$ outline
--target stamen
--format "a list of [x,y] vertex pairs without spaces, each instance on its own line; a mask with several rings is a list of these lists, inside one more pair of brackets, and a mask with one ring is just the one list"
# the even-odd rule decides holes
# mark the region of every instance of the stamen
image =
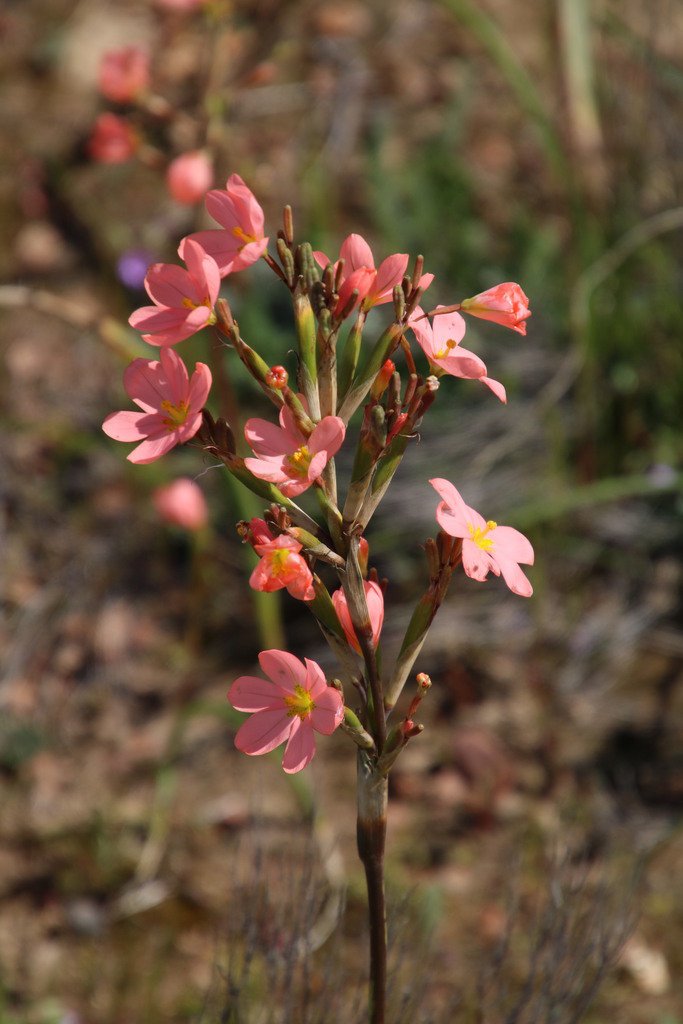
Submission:
[[288,717],[293,717],[297,716],[302,720],[307,719],[315,708],[315,704],[309,692],[300,685],[296,684],[294,694],[285,696],[284,701],[290,710],[287,713]]

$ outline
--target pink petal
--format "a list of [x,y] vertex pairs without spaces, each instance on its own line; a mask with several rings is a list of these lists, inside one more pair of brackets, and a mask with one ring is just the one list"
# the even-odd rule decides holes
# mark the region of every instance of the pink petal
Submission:
[[310,436],[308,443],[308,448],[311,453],[325,452],[327,456],[327,461],[335,455],[343,443],[345,435],[345,425],[339,417],[333,416],[326,416],[316,426]]
[[315,741],[310,720],[301,721],[298,717],[294,719],[294,723],[299,723],[298,727],[292,729],[282,762],[282,767],[286,773],[293,774],[305,768],[311,761],[315,754]]
[[130,325],[137,330],[154,332],[174,329],[185,322],[188,312],[187,308],[161,308],[157,306],[145,306],[134,311],[130,316],[128,321]]
[[479,378],[480,382],[486,385],[499,399],[502,403],[507,403],[507,399],[506,390],[503,384],[487,376]]
[[145,287],[150,297],[158,306],[174,308],[182,308],[184,298],[190,298],[194,301],[202,301],[196,295],[196,288],[187,270],[174,264],[157,263],[149,267],[145,279]]
[[197,362],[194,371],[190,380],[187,401],[188,399],[188,412],[201,411],[207,400],[212,384],[212,377],[211,372],[208,366],[201,362]]
[[375,267],[374,260],[369,244],[361,235],[355,233],[348,236],[342,244],[340,251],[340,258],[345,259],[345,278],[349,276],[352,272],[362,267],[368,268],[374,271]]
[[189,378],[187,369],[183,361],[172,348],[162,348],[160,352],[160,360],[163,376],[161,383],[165,388],[165,397],[170,400],[176,406],[188,399]]
[[532,545],[520,531],[507,526],[498,526],[489,532],[488,536],[493,543],[493,551],[497,560],[501,555],[514,561],[534,565],[534,553]]
[[225,230],[205,230],[186,236],[201,246],[208,255],[212,257],[218,266],[221,277],[227,276],[231,271],[233,263],[239,248],[239,242],[231,233]]
[[484,581],[489,571],[493,571],[496,575],[500,574],[499,569],[489,554],[469,539],[464,539],[462,547],[462,562],[465,573],[470,577],[478,581]]
[[251,418],[245,423],[244,434],[246,440],[256,455],[263,456],[277,457],[293,453],[305,440],[301,434],[293,439],[289,433],[281,427],[259,418]]
[[182,240],[178,250],[182,258],[186,263],[190,274],[196,283],[199,297],[195,301],[202,303],[208,298],[212,307],[215,302],[220,288],[221,280],[220,273],[215,260],[195,241],[189,237]]
[[437,520],[444,530],[452,536],[459,537],[467,536],[468,532],[469,510],[461,496],[452,483],[442,478],[433,478],[428,481],[434,488],[442,499],[442,503],[437,509],[436,516]]
[[259,677],[243,676],[234,681],[228,692],[228,700],[237,711],[252,712],[278,708],[281,712],[286,709],[281,688],[270,680]]
[[480,379],[486,375],[486,367],[483,361],[473,353],[459,347],[450,350],[447,356],[439,358],[435,356],[431,357],[436,364],[444,369],[448,374],[465,379]]
[[424,315],[424,311],[420,306],[416,306],[415,310],[409,319],[408,324],[413,331],[419,344],[428,356],[434,351],[433,331],[432,326],[428,318]]
[[[246,458],[244,461],[246,467],[256,478],[280,485],[289,479],[287,472],[283,468],[283,458],[279,457],[263,457],[259,458]],[[310,486],[309,481],[305,481],[304,489]]]
[[233,273],[246,268],[257,262],[266,250],[269,238],[265,237],[243,246],[233,260],[231,267]]
[[125,391],[136,403],[146,411],[158,411],[161,407],[161,402],[166,398],[161,381],[162,372],[160,362],[141,358],[137,358],[130,363],[124,372],[123,378]]
[[519,596],[528,597],[532,596],[533,592],[533,588],[530,582],[518,564],[513,560],[496,552],[495,557],[504,579],[511,591]]
[[235,736],[235,745],[238,750],[250,755],[259,755],[269,752],[274,749],[287,739],[291,732],[294,722],[299,720],[289,718],[286,709],[270,709],[256,712],[246,721],[242,725]]
[[322,693],[315,697],[315,707],[311,713],[310,719],[313,729],[325,735],[331,735],[341,723],[344,716],[342,695],[335,689],[328,686]]
[[127,411],[122,411],[109,414],[102,425],[103,431],[110,437],[118,441],[127,442],[138,441],[148,436],[148,431],[144,429],[144,424],[149,422],[150,416],[147,412]]
[[383,260],[378,269],[376,279],[372,290],[373,304],[379,304],[392,299],[394,286],[400,283],[406,271],[409,258],[408,254],[393,254]]
[[426,273],[422,275],[419,281],[419,286],[423,292],[427,290],[433,281],[435,275],[430,273]]
[[331,262],[329,258],[321,251],[313,251],[312,255],[319,267],[324,270]]
[[140,444],[127,456],[128,460],[136,464],[148,464],[159,459],[178,444],[177,432],[173,431],[157,437],[149,437]]
[[[211,310],[203,304],[193,309],[185,310],[180,314],[182,318],[177,326],[162,330],[156,327],[149,328],[149,325],[144,325],[144,329],[153,331],[142,335],[143,339],[149,343],[161,347],[168,347],[176,344],[193,335],[206,326],[211,314]],[[142,325],[137,329],[143,329]]]
[[305,688],[306,684],[306,669],[300,660],[290,653],[274,649],[261,652],[258,657],[262,669],[271,680],[289,693],[294,692],[295,686],[299,685]]
[[[459,343],[465,335],[466,329],[466,320],[457,312],[452,312],[448,314],[438,315],[433,318],[433,335],[435,350],[439,350],[445,347],[448,340],[452,340]],[[442,307],[438,306],[437,311]]]
[[309,658],[305,658],[305,662],[307,674],[307,681],[306,688],[315,701],[319,695],[327,690],[327,684],[325,675],[318,663]]

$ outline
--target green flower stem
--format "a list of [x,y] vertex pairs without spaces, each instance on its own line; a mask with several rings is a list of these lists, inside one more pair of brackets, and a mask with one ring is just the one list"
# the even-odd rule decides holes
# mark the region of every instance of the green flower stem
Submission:
[[318,392],[316,346],[316,319],[309,298],[300,281],[297,285],[293,294],[294,315],[300,358],[300,385],[307,402],[311,418],[316,421],[320,419],[320,408]]
[[360,308],[355,322],[348,334],[342,349],[338,364],[338,388],[341,398],[345,397],[353,382],[361,348],[362,336],[367,314],[364,310]]
[[346,425],[353,414],[363,401],[369,392],[373,382],[386,360],[398,345],[404,328],[396,321],[382,334],[360,368],[354,382],[345,396],[338,413]]

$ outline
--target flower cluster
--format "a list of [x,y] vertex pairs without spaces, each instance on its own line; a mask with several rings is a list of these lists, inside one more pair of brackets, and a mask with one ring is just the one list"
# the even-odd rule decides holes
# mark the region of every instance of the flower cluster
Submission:
[[[356,709],[344,705],[342,680],[329,685],[318,664],[283,651],[262,651],[259,662],[268,679],[243,675],[231,687],[229,697],[235,708],[252,714],[235,736],[240,751],[261,755],[286,742],[283,768],[294,773],[309,763],[315,751],[314,732],[329,735],[342,725],[384,774],[407,741],[419,731],[412,718],[427,687],[422,687],[401,722],[389,729],[389,718],[457,566],[472,580],[483,581],[491,573],[502,578],[514,593],[529,598],[533,587],[519,565],[534,564],[531,543],[515,529],[483,518],[446,478],[430,480],[440,499],[435,515],[440,533],[426,543],[431,585],[412,616],[393,670],[383,675],[380,654],[386,584],[370,566],[365,531],[445,375],[482,383],[505,403],[505,386],[489,376],[484,360],[462,344],[467,327],[463,312],[525,333],[530,308],[520,286],[506,282],[450,306],[440,305],[426,314],[420,300],[433,281],[419,256],[410,273],[408,254],[394,253],[376,263],[369,245],[358,233],[346,238],[335,261],[294,240],[291,210],[286,209],[274,256],[269,251],[263,209],[240,175],[232,174],[223,189],[210,189],[205,206],[218,227],[190,234],[179,243],[178,254],[184,265],[155,263],[148,268],[144,284],[151,303],[133,312],[128,321],[158,353],[158,359],[136,358],[124,373],[124,388],[139,410],[112,413],[102,427],[111,438],[137,444],[127,458],[138,465],[155,461],[179,444],[193,441],[268,504],[263,516],[238,524],[239,532],[258,558],[248,583],[263,592],[285,590],[312,612],[358,694]],[[270,366],[244,338],[221,291],[225,280],[263,260],[291,292],[298,345],[297,388],[290,388],[286,366]],[[191,375],[175,347],[208,326],[220,333],[277,410],[277,420],[253,417],[244,424],[245,457],[241,456],[231,426],[207,409],[212,380],[209,368],[199,361]],[[195,530],[206,523],[206,509],[191,481],[180,481],[154,498],[161,516]],[[351,417],[363,408],[346,496],[340,501],[334,458],[348,439]],[[108,94],[124,97],[123,77],[142,89],[141,68],[130,58],[108,65]],[[388,306],[394,317],[372,344],[363,339],[374,307]],[[307,492],[314,494],[322,511],[321,521],[294,502]],[[324,573],[335,575],[336,588],[328,589]],[[396,364],[403,352],[407,379]],[[346,338],[338,336],[348,320]]]

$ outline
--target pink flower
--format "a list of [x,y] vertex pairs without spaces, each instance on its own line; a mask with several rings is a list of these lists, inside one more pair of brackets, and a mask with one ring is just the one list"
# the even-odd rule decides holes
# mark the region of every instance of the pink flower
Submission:
[[[384,599],[382,590],[378,583],[371,581],[364,581],[364,588],[372,632],[372,640],[373,646],[377,646],[383,623],[384,613]],[[338,617],[348,642],[355,651],[360,653],[360,646],[351,619],[346,597],[341,588],[332,594],[332,600]]]
[[175,158],[167,168],[166,177],[167,188],[172,198],[181,204],[192,205],[200,201],[213,182],[213,168],[211,160],[206,152],[200,150],[185,153]]
[[99,115],[94,124],[92,133],[87,144],[89,155],[97,162],[114,164],[129,161],[138,148],[138,138],[132,126],[123,118],[110,112],[106,112]]
[[528,298],[517,283],[506,282],[497,285],[487,290],[461,302],[460,307],[463,311],[483,319],[489,320],[510,328],[523,335],[526,334],[526,320],[531,314],[528,305]]
[[285,535],[274,537],[263,520],[252,520],[249,525],[256,553],[262,557],[250,576],[249,582],[254,590],[272,592],[286,587],[292,597],[306,601],[312,600],[315,596],[312,573],[304,557],[299,554],[303,546],[292,537]]
[[228,179],[225,190],[210,190],[206,197],[206,208],[210,215],[222,226],[223,230],[211,230],[199,232],[188,236],[199,244],[216,260],[222,277],[245,268],[256,262],[266,250],[268,238],[263,236],[264,222],[264,213],[253,194],[239,175],[234,174]]
[[145,278],[145,289],[155,305],[141,307],[130,316],[129,324],[139,330],[149,332],[142,335],[144,340],[156,346],[170,346],[182,341],[216,320],[213,308],[219,293],[221,278],[216,263],[198,244],[189,238],[184,238],[180,245],[179,251],[187,266],[187,270],[174,264],[153,264],[149,269]]
[[335,416],[324,417],[316,426],[308,439],[301,431],[288,407],[282,406],[279,416],[280,427],[258,418],[249,419],[244,427],[245,438],[258,458],[245,458],[245,465],[255,477],[274,483],[286,497],[294,497],[309,488],[320,475],[325,466],[341,447],[345,434],[345,427],[342,420]]
[[344,714],[342,696],[336,689],[327,685],[324,675],[318,663],[306,658],[305,664],[288,652],[276,650],[270,650],[259,653],[259,662],[268,679],[246,676],[238,678],[229,689],[228,699],[237,710],[252,713],[251,717],[240,727],[235,738],[236,748],[250,756],[268,753],[285,741],[287,742],[281,767],[288,773],[298,772],[309,764],[315,753],[314,730],[324,735],[331,735],[343,720]]
[[190,380],[182,360],[172,348],[162,348],[159,362],[140,358],[133,361],[124,372],[124,386],[128,395],[142,411],[123,411],[110,414],[103,423],[103,430],[111,438],[125,442],[141,442],[127,457],[136,464],[146,464],[157,460],[178,444],[185,443],[193,437],[201,425],[201,412],[208,396],[212,380],[209,368],[204,363],[198,362]]
[[130,103],[147,90],[150,80],[150,60],[148,52],[141,46],[131,45],[117,50],[111,50],[104,53],[101,59],[98,78],[99,90],[104,97],[115,103]]
[[[358,289],[360,301],[364,310],[368,310],[374,306],[392,301],[394,286],[400,283],[406,271],[409,258],[407,254],[394,254],[388,257],[376,268],[370,246],[360,234],[351,234],[343,241],[340,252],[340,259],[344,260],[344,271],[339,292],[339,300],[335,313],[339,317],[348,302],[354,289]],[[323,252],[314,252],[315,259],[323,270],[330,262]],[[420,281],[420,286],[425,290],[433,280],[433,274],[424,274]],[[334,265],[336,271],[338,260]]]
[[203,493],[197,484],[189,478],[180,478],[167,485],[156,489],[153,494],[154,505],[160,517],[170,524],[179,526],[191,531],[198,531],[204,528],[208,520],[208,510]]
[[[506,393],[503,385],[487,376],[487,370],[483,361],[475,354],[459,345],[467,327],[464,319],[457,311],[434,316],[433,324],[428,320],[418,305],[408,321],[419,344],[433,368],[438,372],[462,378],[479,380],[491,389],[501,401],[506,402]],[[442,307],[438,307],[433,313],[438,314]]]
[[471,578],[482,582],[487,576],[489,571],[502,576],[510,589],[520,596],[530,597],[533,592],[531,584],[517,563],[533,565],[534,561],[534,551],[529,541],[518,531],[508,526],[499,526],[493,521],[485,521],[479,513],[466,505],[456,488],[445,479],[436,478],[429,481],[442,499],[436,511],[436,519],[443,530],[451,536],[462,539],[462,562],[465,573]]
[[186,11],[191,11],[203,5],[207,0],[155,0],[157,6],[171,10]]

